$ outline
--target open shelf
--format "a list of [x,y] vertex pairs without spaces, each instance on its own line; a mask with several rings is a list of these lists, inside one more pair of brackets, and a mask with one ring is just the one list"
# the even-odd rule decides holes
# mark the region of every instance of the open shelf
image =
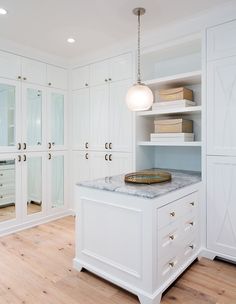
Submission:
[[200,106],[191,106],[189,107],[171,108],[165,109],[153,110],[138,112],[137,115],[140,116],[144,116],[153,117],[161,115],[178,114],[190,114],[201,113],[202,107]]
[[203,144],[199,141],[187,142],[157,142],[145,141],[141,141],[137,143],[139,144],[137,145],[142,146],[175,146],[173,147],[182,146],[188,146],[199,147]]
[[158,78],[145,81],[145,84],[149,86],[150,88],[154,90],[160,88],[167,88],[174,87],[189,86],[202,83],[201,82],[201,70],[197,70],[197,71],[188,72],[165,77]]

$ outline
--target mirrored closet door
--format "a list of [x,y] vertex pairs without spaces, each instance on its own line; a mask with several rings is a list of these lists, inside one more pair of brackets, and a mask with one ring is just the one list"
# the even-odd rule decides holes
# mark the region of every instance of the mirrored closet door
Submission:
[[0,79],[0,152],[15,151],[20,148],[20,120],[19,122],[20,116],[20,105],[19,84],[17,81],[13,81]]

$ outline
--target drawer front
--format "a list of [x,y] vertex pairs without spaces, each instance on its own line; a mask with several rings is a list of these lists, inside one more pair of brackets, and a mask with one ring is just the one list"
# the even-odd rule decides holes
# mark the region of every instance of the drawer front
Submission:
[[6,205],[9,204],[15,203],[15,199],[14,195],[9,195],[5,196],[0,196],[0,206]]
[[14,188],[14,184],[1,184],[0,182],[0,196],[10,194],[14,194],[15,190]]
[[177,220],[178,220],[186,214],[190,212],[196,212],[198,209],[197,193],[194,193],[189,195],[171,203],[157,210],[157,223],[158,229],[159,229],[173,223]]
[[196,254],[197,251],[199,247],[199,240],[198,236],[194,236],[196,237],[188,241],[187,242],[184,247],[183,252],[183,262],[185,262],[195,254]]
[[0,170],[0,179],[9,178],[10,177],[14,177],[14,170]]
[[167,260],[160,260],[159,264],[158,262],[158,267],[159,271],[158,278],[159,285],[164,283],[165,282],[181,267],[182,259],[182,253],[180,253],[178,254],[173,256]]

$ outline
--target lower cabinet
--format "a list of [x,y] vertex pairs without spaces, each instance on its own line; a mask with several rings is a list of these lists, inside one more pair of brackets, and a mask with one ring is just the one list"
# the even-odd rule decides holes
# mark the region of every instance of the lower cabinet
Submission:
[[88,179],[93,179],[105,177],[107,176],[123,174],[132,171],[132,153],[124,153],[116,152],[112,153],[108,151],[106,152],[82,151],[73,151],[74,177],[74,184],[80,181]]
[[227,157],[209,156],[207,160],[207,245],[208,249],[215,251],[219,255],[225,255],[230,256],[236,259],[236,189],[235,185],[236,173],[236,157]]
[[42,152],[34,152],[22,154],[0,154],[0,233],[11,228],[11,226],[21,225],[26,222],[35,220],[64,211],[67,207],[67,194],[65,182],[67,178],[67,153],[57,151],[52,153]]

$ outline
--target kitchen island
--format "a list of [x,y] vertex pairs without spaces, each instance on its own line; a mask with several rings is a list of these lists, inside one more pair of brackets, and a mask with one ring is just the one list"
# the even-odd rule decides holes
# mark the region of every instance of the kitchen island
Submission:
[[168,170],[172,175],[172,180],[161,184],[139,185],[125,183],[123,175],[82,182],[75,186],[76,204],[76,255],[74,261],[74,267],[79,271],[84,268],[137,295],[142,304],[159,304],[162,293],[198,256],[200,251],[200,233],[199,224],[201,181],[200,173],[186,171]]

